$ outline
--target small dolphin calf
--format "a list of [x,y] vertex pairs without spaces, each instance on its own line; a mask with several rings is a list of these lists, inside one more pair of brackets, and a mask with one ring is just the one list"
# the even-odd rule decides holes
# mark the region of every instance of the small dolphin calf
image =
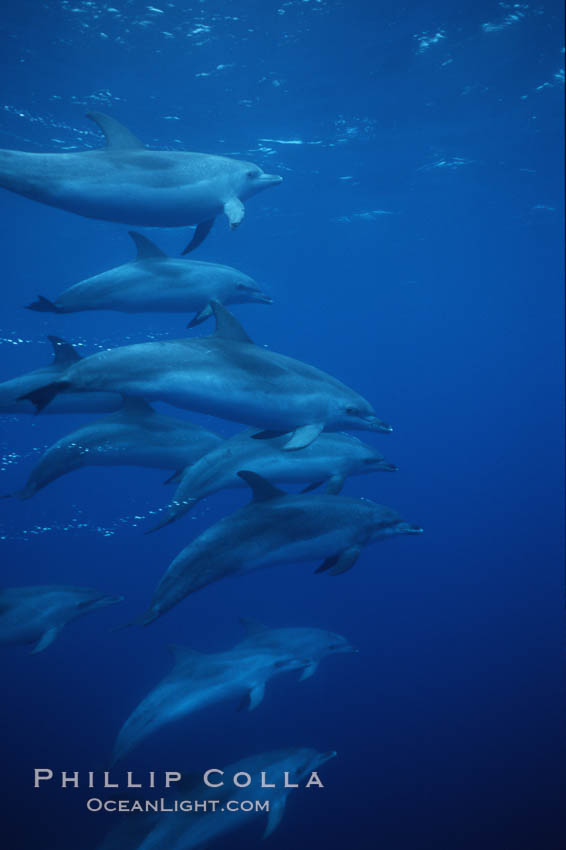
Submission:
[[28,499],[50,483],[65,474],[86,466],[135,466],[166,469],[175,469],[180,464],[191,464],[223,441],[221,437],[201,427],[182,420],[157,414],[150,405],[138,398],[126,398],[120,411],[76,430],[59,440],[44,453],[32,471],[24,488],[11,494],[21,499]]
[[172,227],[198,224],[194,237],[184,253],[197,247],[207,236],[216,216],[225,212],[232,230],[240,224],[244,216],[243,201],[265,188],[282,183],[282,177],[264,173],[261,168],[251,163],[219,156],[177,151],[151,151],[126,128],[114,119],[97,111],[86,115],[97,124],[106,137],[106,149],[66,153],[32,153],[0,149],[0,186],[31,199],[87,217],[139,226]]
[[313,489],[320,484],[326,483],[326,494],[338,494],[349,475],[374,472],[380,470],[393,471],[398,468],[388,463],[379,452],[355,437],[339,433],[323,433],[309,446],[294,452],[283,451],[287,436],[261,440],[253,439],[253,431],[247,431],[222,442],[172,479],[179,480],[179,484],[169,506],[168,516],[152,530],[158,529],[178,519],[200,500],[225,488],[246,487],[246,482],[238,476],[238,471],[245,468],[269,480],[284,483],[311,483],[307,490]]
[[330,575],[338,575],[352,568],[365,545],[376,540],[392,535],[422,533],[421,527],[404,522],[397,512],[368,500],[329,495],[290,495],[278,489],[256,474],[242,470],[239,475],[252,487],[253,497],[251,503],[215,524],[190,543],[173,561],[160,582],[149,608],[140,623],[146,625],[157,619],[187,596],[222,578],[241,575],[269,566],[297,561],[323,560],[316,572],[328,571]]
[[64,586],[30,586],[26,587],[7,588],[0,591],[0,645],[35,644],[32,653],[41,652],[51,644],[64,626],[87,612],[122,601],[123,597],[104,595],[98,591],[87,588],[79,588]]
[[210,337],[134,344],[95,354],[72,366],[54,382],[26,394],[23,398],[31,400],[40,412],[58,393],[103,391],[143,397],[149,400],[161,400],[177,406],[276,431],[293,433],[284,445],[284,449],[299,449],[309,444],[324,430],[360,429],[379,432],[392,431],[391,427],[378,419],[371,405],[360,395],[336,379],[314,367],[254,345],[232,314],[217,301],[211,304],[216,320],[216,333]]
[[[165,812],[157,817],[153,813],[125,817],[123,822],[113,829],[100,846],[98,850],[195,850],[209,847],[217,839],[230,834],[260,818],[261,810],[256,806],[249,807],[240,803],[251,800],[267,804],[268,818],[263,838],[267,838],[277,829],[284,815],[287,797],[291,790],[300,786],[306,796],[325,785],[318,771],[324,764],[337,755],[335,751],[321,753],[311,748],[295,747],[259,754],[224,767],[222,771],[212,768],[207,785],[204,781],[191,788],[182,781],[176,791],[165,798],[170,807],[176,798],[187,799],[189,795],[194,807],[192,811]],[[239,774],[240,781],[251,779],[250,785],[244,787],[233,786],[231,779]],[[210,802],[205,809],[203,803],[212,799],[218,801],[213,811]],[[266,779],[262,787],[262,774]],[[198,809],[194,803],[201,803]]]
[[356,651],[341,635],[313,628],[292,628],[270,629],[251,621],[243,621],[250,635],[228,652],[205,654],[181,647],[173,647],[175,662],[173,669],[141,702],[127,720],[119,733],[114,751],[114,762],[120,759],[149,734],[168,723],[214,703],[231,698],[243,698],[251,711],[263,700],[266,684],[272,676],[291,670],[303,670],[301,680],[310,677],[316,670],[320,660],[331,653]]
[[151,240],[141,234],[130,232],[138,251],[136,259],[78,283],[65,290],[53,301],[41,296],[27,308],[38,312],[71,313],[96,310],[108,310],[130,313],[153,312],[197,312],[189,327],[195,326],[211,315],[210,301],[215,298],[224,304],[253,302],[270,304],[273,300],[263,292],[253,279],[231,267],[214,263],[167,257]]
[[[34,412],[34,405],[21,397],[51,381],[56,380],[73,364],[82,359],[72,345],[55,336],[48,336],[55,355],[51,364],[0,383],[0,414],[4,413],[17,414]],[[70,393],[59,396],[49,407],[48,413],[100,413],[118,410],[122,404],[121,395],[112,393],[101,393],[83,394]]]

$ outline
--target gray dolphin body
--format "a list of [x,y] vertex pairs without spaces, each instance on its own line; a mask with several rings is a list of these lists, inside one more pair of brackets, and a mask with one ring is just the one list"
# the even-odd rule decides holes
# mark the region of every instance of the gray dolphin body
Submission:
[[272,299],[264,293],[252,278],[228,266],[207,262],[168,257],[148,238],[135,232],[130,232],[137,248],[137,258],[132,261],[82,281],[65,290],[52,302],[42,296],[28,307],[33,311],[66,314],[84,311],[107,310],[130,313],[153,312],[197,312],[189,327],[195,326],[211,315],[210,301],[214,298],[224,304],[253,302],[260,303],[272,303]]
[[32,654],[41,652],[51,644],[65,625],[90,611],[122,601],[122,596],[107,596],[93,589],[62,586],[28,586],[0,590],[0,645],[35,644]]
[[253,488],[253,502],[209,528],[189,544],[172,562],[157,588],[149,608],[141,622],[146,625],[156,620],[188,595],[224,578],[246,574],[259,569],[288,562],[323,560],[316,572],[328,571],[330,575],[338,575],[350,569],[355,563],[364,546],[371,542],[391,535],[421,533],[423,528],[404,522],[396,511],[368,500],[329,495],[288,495],[254,473],[243,470],[240,474]]
[[124,724],[118,736],[114,751],[114,762],[119,760],[150,734],[165,725],[214,703],[232,698],[242,698],[250,710],[256,708],[263,699],[267,682],[274,676],[292,670],[303,670],[301,680],[311,677],[322,659],[332,653],[355,651],[345,638],[333,633],[313,628],[289,628],[271,629],[250,621],[244,621],[249,633],[248,637],[228,651],[211,654],[205,654],[181,647],[173,647],[175,662],[173,669],[140,703]]
[[26,500],[61,476],[86,466],[135,466],[165,469],[176,469],[180,463],[191,464],[224,440],[206,429],[188,422],[156,413],[150,405],[138,398],[128,398],[120,411],[76,430],[57,441],[42,456],[32,471],[24,488],[12,494]]
[[[0,415],[4,413],[17,414],[30,414],[34,412],[34,405],[21,397],[57,379],[74,363],[78,362],[81,358],[72,345],[57,337],[49,336],[54,352],[54,358],[51,364],[0,383]],[[49,407],[48,413],[100,413],[118,410],[122,404],[122,398],[118,393],[89,393],[70,393],[57,397]]]
[[87,217],[139,226],[172,227],[190,225],[200,225],[187,251],[199,245],[208,233],[217,215],[225,212],[231,228],[238,227],[244,216],[243,201],[265,188],[279,184],[282,180],[280,176],[266,174],[255,164],[225,157],[190,152],[149,150],[127,129],[113,118],[94,111],[87,116],[97,123],[106,137],[106,149],[77,152],[44,154],[5,150],[0,150],[0,186],[28,198]]
[[360,429],[380,432],[392,429],[377,418],[371,405],[360,395],[336,379],[312,366],[253,344],[237,320],[219,302],[212,302],[217,324],[216,333],[211,337],[135,344],[95,354],[73,365],[55,382],[27,394],[25,398],[33,401],[39,411],[61,392],[119,392],[125,395],[141,396],[149,400],[161,400],[180,407],[279,432],[295,432],[285,444],[285,449],[297,449],[309,444],[324,430]]
[[[223,782],[222,787],[211,787],[202,782],[191,787],[185,779],[165,798],[170,805],[176,799],[189,797],[196,802],[218,800],[216,811],[195,809],[190,813],[180,812],[174,813],[129,815],[108,834],[97,850],[192,850],[208,847],[217,839],[229,834],[259,819],[262,813],[254,807],[250,812],[239,805],[227,811],[226,804],[232,801],[238,804],[245,800],[269,801],[269,814],[263,837],[267,838],[277,829],[284,815],[287,797],[294,788],[308,786],[310,781],[316,786],[324,782],[318,772],[319,768],[337,755],[335,751],[321,753],[312,748],[294,747],[259,754],[240,760],[211,775],[209,781],[217,784]],[[232,778],[238,774],[249,774],[252,783],[247,787],[238,787],[232,784]],[[270,785],[275,787],[262,787],[262,774],[266,774],[264,786]],[[289,780],[285,788],[285,774]]]
[[247,483],[237,475],[242,468],[254,472],[271,481],[282,483],[311,483],[309,490],[326,482],[326,494],[338,494],[349,475],[368,473],[380,470],[393,471],[396,467],[386,462],[383,455],[357,438],[342,433],[323,433],[311,444],[297,451],[290,452],[283,449],[288,438],[283,436],[262,440],[253,439],[253,431],[246,431],[223,442],[180,473],[179,484],[169,506],[167,517],[156,526],[155,530],[178,519],[200,500],[223,489],[245,487]]

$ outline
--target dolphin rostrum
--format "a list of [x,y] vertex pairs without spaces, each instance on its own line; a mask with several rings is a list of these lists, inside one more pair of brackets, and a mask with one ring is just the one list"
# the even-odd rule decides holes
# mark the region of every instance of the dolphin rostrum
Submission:
[[338,380],[310,365],[255,345],[231,313],[217,301],[211,303],[216,319],[216,332],[209,337],[134,344],[95,354],[73,365],[55,381],[23,396],[35,404],[38,412],[60,393],[104,391],[144,397],[148,400],[161,400],[180,407],[267,429],[258,436],[269,436],[271,428],[279,433],[293,432],[285,444],[285,449],[299,449],[309,444],[324,430],[360,429],[378,432],[392,431],[391,427],[378,419],[368,401]]
[[107,140],[105,149],[63,153],[33,153],[0,149],[0,186],[31,199],[87,217],[139,226],[169,227],[199,225],[185,253],[197,247],[208,235],[216,216],[225,212],[232,230],[240,224],[244,216],[243,201],[265,188],[282,183],[282,177],[264,173],[261,168],[251,163],[220,156],[178,151],[156,151],[147,149],[141,141],[115,119],[98,112],[91,112],[86,116],[97,124]]
[[[21,397],[43,386],[48,382],[57,380],[70,366],[79,361],[81,357],[73,346],[61,338],[50,336],[48,338],[53,348],[54,355],[52,363],[48,365],[0,383],[0,414],[6,413],[15,414],[25,413],[29,414],[34,412],[34,405]],[[123,403],[120,394],[101,392],[96,392],[91,394],[79,393],[69,393],[59,396],[49,407],[48,413],[103,413],[118,410]]]
[[328,571],[329,575],[338,575],[352,568],[365,545],[391,535],[422,533],[421,527],[404,522],[396,511],[368,500],[331,495],[309,494],[290,495],[280,490],[253,472],[241,471],[239,475],[252,487],[253,499],[248,505],[214,524],[183,549],[170,565],[157,588],[148,610],[139,622],[146,625],[160,617],[187,596],[220,579],[241,575],[266,567],[288,562],[323,560],[316,572]]
[[[262,838],[267,838],[277,829],[284,815],[287,797],[291,790],[300,788],[305,795],[325,787],[318,772],[321,766],[337,755],[335,751],[321,752],[305,747],[293,747],[256,755],[226,766],[222,770],[213,768],[204,775],[201,782],[189,788],[189,781],[184,779],[164,799],[168,807],[162,814],[156,815],[152,811],[134,816],[130,814],[110,832],[98,850],[194,850],[208,848],[215,840],[231,833],[257,820],[263,811],[268,812],[268,821]],[[178,797],[187,798],[190,792],[191,811],[173,810],[173,803]],[[250,806],[240,804],[251,799],[266,806]],[[239,785],[232,784],[232,777],[239,777]],[[215,797],[213,810],[210,797]]]
[[215,298],[224,304],[253,302],[270,304],[273,300],[264,293],[252,278],[228,266],[208,262],[168,257],[147,237],[135,232],[129,232],[138,250],[136,259],[80,282],[66,289],[53,302],[42,296],[28,306],[31,310],[64,314],[96,310],[108,310],[130,313],[153,312],[197,312],[189,327],[194,327],[211,315],[210,301]]
[[86,466],[135,466],[165,469],[177,469],[180,463],[189,465],[224,441],[221,437],[206,429],[186,421],[156,413],[151,406],[141,399],[131,397],[125,399],[121,410],[103,419],[92,422],[72,432],[59,440],[47,449],[31,472],[23,489],[10,494],[21,499],[28,499],[50,483],[65,474]]
[[355,651],[348,641],[340,635],[314,628],[285,628],[271,629],[253,621],[243,620],[249,636],[228,651],[211,654],[205,654],[177,646],[172,647],[175,663],[168,675],[157,684],[139,704],[121,728],[115,745],[113,763],[121,759],[151,733],[169,723],[214,703],[233,698],[243,699],[241,705],[254,710],[263,699],[266,684],[272,676],[292,670],[303,670],[301,680],[311,677],[324,657],[333,653]]
[[64,626],[89,611],[122,601],[122,596],[108,596],[90,588],[55,586],[31,586],[0,589],[0,645],[35,644],[32,653],[41,652],[51,644]]
[[213,447],[211,451],[168,480],[179,481],[177,489],[170,503],[167,517],[151,530],[156,530],[178,519],[188,511],[200,500],[223,489],[245,487],[247,483],[238,476],[238,471],[245,468],[269,480],[284,483],[309,483],[305,493],[326,482],[325,493],[338,495],[348,475],[374,472],[379,470],[394,471],[397,467],[387,462],[379,452],[355,437],[340,433],[323,433],[312,443],[306,447],[294,452],[283,451],[286,436],[261,440],[253,439],[253,431],[245,431]]

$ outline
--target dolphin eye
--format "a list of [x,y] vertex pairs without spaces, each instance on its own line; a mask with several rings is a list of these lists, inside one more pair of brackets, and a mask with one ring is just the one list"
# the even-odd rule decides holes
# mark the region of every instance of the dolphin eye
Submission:
[[243,291],[249,291],[250,289],[251,288],[246,285],[241,283],[239,285],[238,283],[236,289]]
[[247,172],[247,176],[252,179],[258,177],[260,172],[257,170],[251,170]]
[[349,415],[358,415],[359,411],[356,407],[355,407],[350,406],[346,408],[346,413]]

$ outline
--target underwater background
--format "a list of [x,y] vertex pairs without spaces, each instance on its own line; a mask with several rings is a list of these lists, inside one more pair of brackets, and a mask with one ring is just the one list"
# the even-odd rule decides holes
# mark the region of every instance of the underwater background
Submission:
[[[195,535],[248,500],[247,491],[224,491],[203,502],[174,526],[145,538],[168,499],[164,470],[87,468],[61,478],[28,502],[0,502],[1,585],[69,583],[125,595],[125,602],[72,624],[45,653],[29,657],[25,649],[2,650],[2,847],[94,850],[114,820],[85,812],[85,791],[32,790],[32,769],[105,770],[117,730],[138,701],[168,670],[170,642],[206,651],[225,650],[241,638],[240,615],[274,626],[314,626],[339,632],[361,650],[358,655],[334,655],[305,683],[290,673],[269,682],[264,703],[249,715],[226,703],[166,727],[128,756],[127,769],[203,770],[272,748],[301,745],[339,752],[321,771],[326,790],[291,794],[282,824],[264,846],[416,850],[558,849],[563,846],[564,662],[562,165],[564,60],[562,3],[519,4],[480,0],[408,2],[345,0],[208,0],[167,3],[13,0],[3,3],[0,148],[58,152],[100,147],[101,135],[83,115],[94,108],[115,116],[151,147],[216,153],[246,159],[284,177],[283,185],[248,201],[245,222],[233,234],[222,217],[194,258],[229,264],[251,275],[274,299],[273,305],[237,305],[233,310],[255,342],[318,366],[361,392],[394,428],[392,435],[359,435],[399,466],[399,472],[348,478],[343,492],[389,505],[426,531],[421,537],[382,542],[364,551],[354,570],[336,578],[313,574],[312,565],[286,565],[206,588],[148,628],[111,631],[144,611],[167,564]],[[84,354],[130,342],[212,332],[212,322],[188,332],[184,315],[97,313],[64,316],[27,312],[23,305],[134,257],[126,226],[79,218],[2,191],[1,381],[51,361],[48,333],[71,340]],[[0,416],[1,492],[22,486],[40,452],[89,416]],[[189,234],[184,228],[144,231],[170,255],[180,255]],[[260,845],[261,825],[257,822],[213,845],[236,850]],[[159,405],[159,409],[230,436],[239,426]]]

